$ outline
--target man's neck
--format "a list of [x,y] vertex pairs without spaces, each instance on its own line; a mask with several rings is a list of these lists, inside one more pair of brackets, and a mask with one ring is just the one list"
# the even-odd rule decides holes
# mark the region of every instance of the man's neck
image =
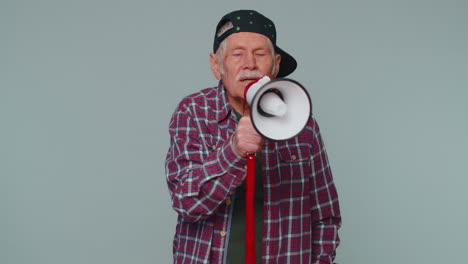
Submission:
[[250,108],[248,104],[243,99],[241,100],[229,100],[230,103],[234,110],[236,111],[243,116],[245,115],[249,115],[250,112]]

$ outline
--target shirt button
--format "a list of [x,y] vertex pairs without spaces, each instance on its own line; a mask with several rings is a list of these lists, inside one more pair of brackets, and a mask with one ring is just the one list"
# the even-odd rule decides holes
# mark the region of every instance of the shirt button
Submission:
[[226,202],[227,205],[230,205],[231,204],[231,200],[229,199],[227,199]]
[[291,156],[292,160],[296,160],[297,158],[297,156],[295,155],[293,155]]
[[212,149],[215,150],[216,150],[216,145],[212,145]]
[[226,232],[225,231],[221,231],[220,234],[223,238],[224,237],[226,236]]

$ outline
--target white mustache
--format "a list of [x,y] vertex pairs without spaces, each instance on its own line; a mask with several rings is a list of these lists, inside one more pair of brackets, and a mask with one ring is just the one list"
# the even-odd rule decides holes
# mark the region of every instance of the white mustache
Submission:
[[246,79],[257,79],[263,77],[263,76],[264,75],[257,71],[241,71],[236,77],[236,81],[240,81]]

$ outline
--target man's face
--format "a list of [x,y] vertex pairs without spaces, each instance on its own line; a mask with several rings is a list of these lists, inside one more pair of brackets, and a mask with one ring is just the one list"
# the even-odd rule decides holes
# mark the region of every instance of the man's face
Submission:
[[[210,60],[214,75],[217,79],[221,78],[226,89],[228,98],[230,103],[237,111],[242,112],[244,104],[244,91],[247,85],[261,77],[266,75],[273,79],[275,78],[279,70],[280,54],[273,55],[272,46],[266,36],[260,34],[248,32],[239,32],[231,35],[225,39],[227,46],[224,55],[222,63],[218,61],[216,54],[210,54]],[[275,62],[273,56],[277,57]]]

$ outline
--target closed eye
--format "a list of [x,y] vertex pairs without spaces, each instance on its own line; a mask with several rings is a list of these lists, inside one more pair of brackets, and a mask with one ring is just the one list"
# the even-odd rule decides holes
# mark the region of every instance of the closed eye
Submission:
[[255,52],[255,55],[258,56],[265,56],[266,54],[267,53],[263,50],[259,50]]
[[232,51],[232,56],[236,56],[237,57],[242,55],[243,53],[244,52],[240,49],[236,49]]

